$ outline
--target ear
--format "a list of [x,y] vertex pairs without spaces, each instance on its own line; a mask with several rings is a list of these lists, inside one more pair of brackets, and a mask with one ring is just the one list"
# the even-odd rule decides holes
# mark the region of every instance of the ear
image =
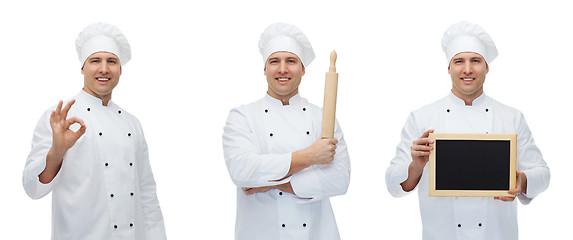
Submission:
[[303,64],[302,69],[302,76],[306,75],[305,74],[305,68]]
[[486,74],[489,73],[489,66],[486,62]]

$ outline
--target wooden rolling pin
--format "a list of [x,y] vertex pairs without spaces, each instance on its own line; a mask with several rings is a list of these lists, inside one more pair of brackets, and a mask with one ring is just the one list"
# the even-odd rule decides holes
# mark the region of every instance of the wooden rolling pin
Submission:
[[336,71],[335,63],[337,58],[337,53],[333,50],[330,56],[330,63],[329,72],[326,73],[325,86],[323,106],[322,127],[321,138],[334,138],[335,118],[337,96],[338,74]]

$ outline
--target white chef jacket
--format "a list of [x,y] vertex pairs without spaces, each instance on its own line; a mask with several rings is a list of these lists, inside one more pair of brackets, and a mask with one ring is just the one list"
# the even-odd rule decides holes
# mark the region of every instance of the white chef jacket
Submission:
[[[527,177],[527,194],[519,194],[518,198],[523,204],[527,204],[536,196],[548,187],[550,176],[550,171],[534,141],[533,137],[521,112],[515,109],[502,104],[483,94],[474,100],[471,106],[466,106],[463,100],[450,93],[448,96],[411,113],[402,131],[401,140],[396,151],[396,156],[392,160],[386,172],[386,181],[389,192],[395,197],[400,197],[407,194],[399,185],[408,178],[408,167],[412,160],[410,147],[413,141],[417,139],[428,129],[434,129],[436,133],[517,133],[517,170],[525,173]],[[429,197],[429,190],[428,165],[427,163],[417,187],[423,227],[423,240],[448,240],[452,239],[463,240],[479,239],[484,240],[503,240],[518,239],[517,210],[517,201],[505,202],[489,197]]]
[[[292,152],[306,148],[320,138],[322,110],[297,94],[289,100],[289,105],[282,105],[281,101],[267,95],[262,99],[253,103],[235,108],[230,111],[224,130],[223,139],[224,157],[231,177],[237,188],[237,210],[235,234],[237,240],[267,240],[272,239],[295,240],[335,240],[340,238],[330,202],[328,197],[345,194],[348,187],[350,175],[350,164],[346,144],[337,123],[335,129],[335,137],[339,140],[333,162],[327,164],[311,166],[279,182],[274,181],[282,178],[289,172]],[[277,185],[290,181],[296,195],[274,189],[264,192],[247,195],[242,191],[241,187],[256,187]]]
[[40,183],[38,176],[45,168],[47,154],[52,144],[52,130],[49,123],[50,115],[54,107],[46,111],[39,121],[34,132],[31,151],[28,157],[23,174],[23,185],[26,192],[32,199],[38,199],[52,192],[52,239],[65,240],[93,239],[98,240],[106,239],[137,240],[146,239],[153,240],[166,239],[162,213],[157,199],[155,183],[149,163],[147,146],[140,123],[134,116],[110,101],[107,106],[102,106],[102,100],[82,91],[74,98],[76,102],[69,111],[68,117],[76,116],[83,120],[87,128],[85,133],[66,153],[60,170],[55,178],[48,184]]

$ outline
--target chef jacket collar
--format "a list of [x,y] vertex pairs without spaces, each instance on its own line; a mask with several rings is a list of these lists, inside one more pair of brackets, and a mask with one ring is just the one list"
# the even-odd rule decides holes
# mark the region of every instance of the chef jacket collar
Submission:
[[[101,99],[91,95],[82,89],[79,95],[78,95],[81,99],[86,101],[91,104],[93,104],[99,106],[103,106],[103,103]],[[110,107],[114,105],[110,98],[110,100],[107,106]]]
[[[274,98],[267,94],[265,94],[265,98],[266,98],[268,103],[269,103],[273,106],[278,107],[282,107],[283,105],[281,100]],[[295,105],[300,103],[301,99],[300,95],[298,92],[297,94],[290,98],[289,101],[289,105]]]
[[[462,106],[466,106],[464,100],[459,98],[452,93],[454,92],[450,92],[449,97],[450,101],[454,103],[456,105]],[[480,96],[473,100],[472,105],[473,106],[479,106],[484,104],[485,102],[486,97],[485,93],[482,93]]]

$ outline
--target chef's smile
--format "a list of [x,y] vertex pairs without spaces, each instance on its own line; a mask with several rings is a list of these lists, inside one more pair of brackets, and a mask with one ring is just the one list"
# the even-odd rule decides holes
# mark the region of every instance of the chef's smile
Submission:
[[476,79],[474,78],[462,78],[460,79],[466,83],[470,83],[474,80]]
[[289,80],[290,80],[290,78],[284,77],[280,77],[275,79],[278,80],[280,82],[285,82]]

